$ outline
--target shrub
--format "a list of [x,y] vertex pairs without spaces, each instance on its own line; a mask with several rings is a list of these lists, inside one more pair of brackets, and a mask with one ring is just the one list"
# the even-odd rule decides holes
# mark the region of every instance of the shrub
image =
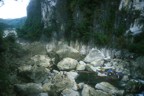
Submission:
[[25,53],[24,50],[23,51],[20,45],[16,43],[16,39],[14,34],[9,34],[8,36],[4,38],[0,37],[1,39],[0,43],[2,47],[5,50],[1,50],[0,53],[0,96],[8,96],[12,95],[12,88],[11,88],[12,86],[11,85],[15,82],[16,84],[15,80],[12,80],[11,78],[11,74],[16,74],[15,71],[16,73],[16,69],[18,65],[18,61],[17,61],[18,59],[17,58],[23,57],[21,56]]

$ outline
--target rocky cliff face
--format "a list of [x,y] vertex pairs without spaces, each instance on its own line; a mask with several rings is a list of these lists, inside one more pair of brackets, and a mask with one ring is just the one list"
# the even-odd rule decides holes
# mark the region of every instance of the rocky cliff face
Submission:
[[70,20],[69,15],[72,15],[70,14],[69,13],[68,3],[69,1],[67,0],[43,0],[41,3],[42,20],[42,21],[44,24],[44,29],[46,29],[51,32],[49,33],[53,36],[51,37],[56,39],[60,38],[64,38],[64,34],[66,31],[68,26],[69,26],[68,24]]
[[[37,7],[33,7],[34,3],[30,3],[29,8],[28,6],[28,20],[30,16],[31,17],[34,17],[38,15],[37,19],[34,20],[32,19],[26,21],[32,21],[33,23],[29,23],[29,27],[32,26],[41,26],[40,28],[38,27],[31,28],[36,30],[34,32],[34,36],[40,37],[36,39],[39,39],[45,37],[46,37],[50,40],[53,39],[57,40],[64,39],[68,41],[75,41],[77,40],[85,43],[89,43],[96,44],[102,46],[108,46],[108,47],[129,49],[131,51],[136,52],[137,48],[141,49],[144,48],[143,39],[143,33],[144,27],[143,29],[144,20],[143,15],[144,17],[144,1],[142,0],[110,0],[112,1],[104,0],[100,1],[96,0],[90,1],[92,0],[43,0],[39,1],[35,0],[31,0],[31,2],[37,2]],[[33,8],[38,9],[36,12],[34,11],[31,13],[38,13],[37,15],[33,14],[32,15],[29,11],[33,9]],[[36,24],[37,21],[40,22]],[[37,31],[36,28],[37,28],[39,29]],[[30,36],[33,35],[32,33]],[[141,51],[138,52],[141,53]]]
[[131,15],[135,16],[135,18],[133,18],[133,21],[130,26],[128,30],[127,31],[127,32],[131,32],[133,34],[131,35],[136,35],[142,33],[143,31],[143,23],[144,17],[143,19],[144,15],[144,0],[132,0],[134,1],[130,0],[122,0],[119,7],[119,10],[124,10],[131,13]]
[[[101,1],[93,0],[95,1],[87,0],[83,0],[85,1],[79,0],[80,1],[74,0],[69,1],[67,0],[43,0],[41,3],[42,20],[44,24],[44,28],[50,29],[51,33],[52,33],[59,36],[57,37],[61,37],[72,40],[73,39],[78,39],[83,40],[87,42],[91,40],[89,39],[96,38],[93,36],[99,32],[101,32],[100,35],[109,33],[105,31],[110,31],[114,29],[114,25],[116,17],[116,11],[118,10],[119,0],[117,1],[113,0],[110,2],[105,0]],[[57,32],[57,34],[54,33]],[[100,37],[98,36],[97,36],[98,38]],[[106,41],[105,39],[104,42]]]

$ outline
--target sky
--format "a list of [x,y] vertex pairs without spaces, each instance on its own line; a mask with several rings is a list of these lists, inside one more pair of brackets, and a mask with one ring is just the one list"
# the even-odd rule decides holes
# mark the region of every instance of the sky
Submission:
[[30,0],[5,0],[4,5],[0,7],[0,18],[6,19],[10,19],[19,18],[23,17],[27,15],[26,8]]

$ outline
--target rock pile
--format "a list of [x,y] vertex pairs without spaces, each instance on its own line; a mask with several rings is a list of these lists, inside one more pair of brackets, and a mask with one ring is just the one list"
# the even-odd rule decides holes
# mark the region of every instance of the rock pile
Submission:
[[[68,46],[67,46],[54,50],[48,50],[46,54],[48,55],[36,55],[30,58],[34,62],[34,64],[28,65],[26,64],[18,68],[18,76],[22,78],[20,84],[15,84],[15,89],[18,96],[123,96],[128,94],[132,94],[141,90],[142,90],[144,83],[141,81],[137,81],[133,80],[130,78],[132,74],[131,73],[129,66],[130,66],[130,62],[126,61],[116,58],[106,58],[100,50],[96,49],[92,49],[83,60],[83,55],[78,51],[75,49]],[[141,82],[140,84],[135,82]],[[137,87],[141,87],[138,89],[136,89]],[[135,89],[135,91],[136,92],[131,91]],[[134,88],[135,85],[136,88]]]

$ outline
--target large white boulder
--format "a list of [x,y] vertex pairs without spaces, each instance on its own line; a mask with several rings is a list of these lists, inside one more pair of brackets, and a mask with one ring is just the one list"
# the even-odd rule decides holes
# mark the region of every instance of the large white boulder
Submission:
[[124,92],[123,90],[119,90],[115,87],[109,83],[107,82],[103,82],[96,84],[95,88],[99,90],[101,90],[108,93],[112,95],[116,94],[120,96],[123,96]]
[[84,58],[85,63],[86,62],[90,62],[89,63],[96,60],[100,59],[104,59],[104,56],[100,50],[92,48],[94,49],[90,50],[89,54]]
[[66,89],[62,91],[61,96],[80,96],[79,92],[76,91],[71,89]]
[[77,87],[77,83],[76,85],[75,79],[77,78],[78,74],[75,72],[65,72],[59,71],[61,72],[57,73],[53,76],[51,78],[48,83],[43,84],[42,88],[43,86],[43,91],[46,92],[50,92],[54,94],[55,92],[56,94],[66,89],[71,89],[76,91],[78,88]]
[[104,63],[104,59],[98,59],[93,61],[91,63],[89,63],[95,67],[99,67],[103,65]]
[[67,72],[65,73],[67,77],[71,80],[72,83],[73,81],[73,85],[72,89],[74,90],[78,90],[77,84],[75,80],[79,75],[77,72]]
[[78,60],[79,60],[83,57],[82,56],[79,51],[73,48],[66,45],[62,45],[64,46],[60,46],[58,50],[56,52],[60,57],[61,58],[66,58],[67,57],[72,58]]
[[72,72],[67,72],[65,73],[70,80],[75,80],[78,76],[79,74],[76,72],[74,72],[70,71]]
[[52,84],[53,84],[51,87],[52,91],[58,92],[62,91],[67,88],[70,89],[68,88],[72,89],[74,84],[74,82],[73,82],[68,78],[66,78],[68,77],[61,74],[57,74],[57,76],[56,74],[52,80]]
[[80,70],[78,71],[83,70],[85,70],[86,66],[86,64],[85,63],[81,64],[83,63],[79,63],[76,68],[76,70]]
[[47,67],[51,67],[52,66],[51,61],[51,59],[46,55],[35,55],[35,56],[31,58],[38,66]]
[[65,58],[57,64],[58,69],[61,70],[72,70],[76,69],[77,64],[78,66],[78,61],[74,59],[70,58]]
[[93,88],[85,84],[84,86],[81,94],[83,95],[81,96],[111,96],[107,93],[99,90],[96,90]]
[[88,71],[91,71],[96,72],[97,71],[99,67],[94,67],[93,65],[87,64],[85,69]]

